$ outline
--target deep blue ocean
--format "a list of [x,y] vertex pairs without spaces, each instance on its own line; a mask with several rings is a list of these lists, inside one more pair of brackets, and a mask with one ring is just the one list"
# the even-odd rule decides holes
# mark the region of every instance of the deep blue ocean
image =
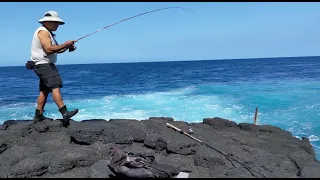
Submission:
[[[274,125],[289,131],[298,138],[305,137],[309,138],[317,154],[317,158],[320,159],[320,125],[319,121],[320,113],[320,57],[299,57],[297,58],[277,58],[207,61],[120,63],[80,65],[57,65],[62,75],[64,86],[62,90],[63,97],[69,109],[77,108],[81,111],[72,119],[77,120],[103,118],[101,119],[121,118],[136,119],[140,120],[147,119],[152,116],[164,116],[189,122],[202,122],[202,118],[220,117],[232,120],[238,123],[244,122],[253,123],[255,107],[258,107],[258,124]],[[38,93],[38,79],[34,72],[26,70],[24,66],[18,67],[0,67],[0,124],[7,120],[33,119]],[[62,118],[50,94],[45,110],[45,115],[52,118]]]

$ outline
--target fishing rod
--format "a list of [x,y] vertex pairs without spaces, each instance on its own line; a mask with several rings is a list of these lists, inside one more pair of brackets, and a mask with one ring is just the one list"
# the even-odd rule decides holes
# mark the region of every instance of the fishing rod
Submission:
[[164,8],[157,9],[150,11],[146,12],[130,17],[117,22],[112,24],[99,29],[93,32],[82,37],[76,40],[78,41],[89,36],[94,34],[102,30],[115,25],[128,20],[131,19],[136,18],[136,17],[144,15],[150,13],[163,10],[168,9],[178,8],[181,9],[186,10],[190,12],[195,15],[191,10],[185,8],[179,7],[168,7]]
[[266,176],[257,171],[256,171],[253,169],[233,158],[228,155],[226,155],[222,152],[210,145],[202,141],[201,140],[194,137],[187,132],[186,131],[182,131],[182,130],[168,123],[166,123],[167,126],[172,128],[177,131],[195,140],[209,147],[214,150],[223,155],[233,164],[230,160],[231,159],[237,162],[242,165],[253,175],[253,173],[251,171],[255,172],[260,175],[264,177],[264,178],[268,178]]

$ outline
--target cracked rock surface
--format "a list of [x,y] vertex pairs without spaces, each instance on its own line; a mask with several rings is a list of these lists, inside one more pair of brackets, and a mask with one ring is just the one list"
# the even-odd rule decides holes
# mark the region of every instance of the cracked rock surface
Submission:
[[[311,178],[320,177],[320,163],[316,160],[314,150],[307,138],[297,139],[291,133],[276,127],[267,125],[256,125],[245,123],[238,124],[232,121],[220,118],[205,118],[202,123],[188,123],[181,121],[175,121],[171,118],[161,117],[151,117],[147,120],[118,119],[104,120],[95,120],[71,121],[67,128],[63,127],[59,120],[52,121],[48,120],[35,123],[29,120],[7,121],[0,127],[0,178],[30,178],[35,177],[52,178],[110,178],[113,174],[108,167],[110,159],[109,153],[111,148],[119,147],[126,151],[137,153],[143,153],[147,155],[154,155],[158,163],[171,165],[189,171],[189,178],[229,178],[259,178],[263,177],[274,178]],[[185,131],[189,126],[195,131],[192,135],[213,147],[213,149],[190,138],[166,126],[167,122]]]

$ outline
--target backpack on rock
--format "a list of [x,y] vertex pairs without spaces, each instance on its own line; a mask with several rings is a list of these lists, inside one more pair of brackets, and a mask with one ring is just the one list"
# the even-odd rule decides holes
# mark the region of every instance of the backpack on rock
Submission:
[[172,178],[177,175],[182,171],[172,166],[163,164],[159,164],[155,161],[155,157],[152,155],[144,155],[140,153],[135,154],[130,152],[126,153],[116,146],[111,153],[111,160],[109,166],[112,171],[118,176],[122,177],[139,178]]

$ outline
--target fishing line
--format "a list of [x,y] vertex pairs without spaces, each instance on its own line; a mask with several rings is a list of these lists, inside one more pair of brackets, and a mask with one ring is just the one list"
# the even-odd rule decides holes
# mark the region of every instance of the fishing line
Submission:
[[196,15],[190,10],[185,8],[179,7],[165,7],[167,8],[154,9],[156,10],[149,11],[133,16],[122,20],[112,24],[99,29],[93,32],[82,37],[76,40],[78,41],[85,38],[98,32],[102,30],[110,27],[120,23],[126,21],[130,19],[136,18],[136,17],[144,15],[149,13],[153,13],[154,12],[163,10],[176,8],[177,10],[177,8],[180,9],[186,10],[190,12],[194,15]]

